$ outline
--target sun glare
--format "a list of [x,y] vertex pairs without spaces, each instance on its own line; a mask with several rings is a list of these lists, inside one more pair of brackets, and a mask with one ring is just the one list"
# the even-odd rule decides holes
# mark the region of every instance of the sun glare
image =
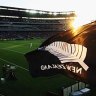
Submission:
[[75,29],[79,29],[77,28],[83,24],[81,23],[79,18],[77,17],[76,17],[73,23],[73,28]]
[[75,19],[73,23],[73,28],[76,29],[77,29],[81,26],[85,24],[86,24],[87,21],[83,20],[81,16],[79,15],[78,14],[76,18],[75,16]]
[[[86,14],[82,13],[83,14],[79,13],[81,14],[77,14],[77,18],[76,16],[75,19],[73,23],[73,27],[75,30],[79,28],[79,27],[88,23],[91,22],[91,18],[87,18],[89,17],[84,15]],[[86,18],[85,19],[85,17],[86,17]]]

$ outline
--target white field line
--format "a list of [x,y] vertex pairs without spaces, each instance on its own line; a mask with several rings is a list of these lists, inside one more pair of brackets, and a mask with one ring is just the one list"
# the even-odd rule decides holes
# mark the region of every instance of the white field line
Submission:
[[[14,47],[9,47],[11,48],[7,47],[6,48],[2,48],[0,49],[11,51],[21,54],[26,54],[24,53],[18,51],[10,50],[10,49]],[[24,44],[20,44],[22,45],[18,45],[20,46],[24,45]],[[19,46],[14,46],[17,47]],[[36,42],[35,44],[37,44]],[[30,43],[29,42],[29,44],[30,44]],[[25,45],[26,45],[27,44],[25,44]]]
[[10,50],[11,48],[18,47],[23,45],[27,45],[25,44],[21,44],[13,46],[9,47],[3,48],[0,49],[11,51],[21,54],[25,54],[24,53],[12,50]]
[[1,49],[10,51],[15,52],[21,54],[26,54],[21,52],[20,52],[8,49],[2,48]]
[[18,47],[23,45],[27,45],[25,44],[17,44],[19,45],[15,45],[4,48],[2,49],[9,49]]
[[[10,50],[10,49],[14,47],[19,47],[23,45],[27,45],[25,44],[20,44],[12,47],[0,48],[1,49],[11,51],[21,54],[26,54],[18,51]],[[29,42],[29,44],[30,44],[30,43]]]
[[8,63],[16,66],[26,71],[30,71],[29,70],[16,64],[8,61],[4,59],[0,58],[0,60],[1,60]]
[[[24,44],[26,43],[22,44],[19,44],[11,46],[4,48],[2,49],[9,49],[19,47],[23,45],[30,45],[30,43]],[[32,43],[32,45],[39,44],[41,43]]]
[[23,45],[27,45],[25,44],[17,44],[19,45],[10,46],[12,47],[0,48],[2,49],[15,52],[20,54],[24,54],[24,53],[12,50],[10,50],[11,48],[18,47]]

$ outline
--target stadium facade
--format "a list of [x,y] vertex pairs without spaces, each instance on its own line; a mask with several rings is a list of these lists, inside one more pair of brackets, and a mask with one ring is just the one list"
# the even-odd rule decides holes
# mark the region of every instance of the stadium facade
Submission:
[[71,26],[73,21],[74,21],[76,15],[74,11],[64,12],[54,12],[38,10],[31,9],[19,8],[3,6],[0,6],[0,39],[29,39],[33,37],[47,37],[51,36],[57,32],[62,32],[66,30],[69,30],[73,27]]

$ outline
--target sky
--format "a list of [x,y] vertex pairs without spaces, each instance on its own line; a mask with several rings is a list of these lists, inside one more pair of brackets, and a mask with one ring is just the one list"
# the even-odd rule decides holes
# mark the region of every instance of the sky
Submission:
[[5,6],[18,7],[23,8],[34,9],[38,10],[51,11],[57,12],[60,11],[60,12],[64,11],[62,12],[67,11],[75,11],[77,15],[77,18],[75,24],[77,23],[78,24],[84,24],[94,20],[96,20],[96,10],[95,12],[96,6],[95,8],[96,4],[96,0],[0,0],[0,6]]

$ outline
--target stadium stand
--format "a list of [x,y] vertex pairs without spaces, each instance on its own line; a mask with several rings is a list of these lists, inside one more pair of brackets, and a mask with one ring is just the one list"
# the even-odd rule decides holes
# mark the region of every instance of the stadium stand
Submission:
[[4,6],[0,6],[0,37],[1,41],[3,39],[13,39],[11,40],[18,39],[29,39],[33,37],[48,37],[56,33],[57,32],[62,32],[66,30],[70,30],[72,28],[71,24],[74,20],[74,18],[76,15],[74,11],[64,12],[54,12],[38,10],[29,9],[21,8],[10,7]]

